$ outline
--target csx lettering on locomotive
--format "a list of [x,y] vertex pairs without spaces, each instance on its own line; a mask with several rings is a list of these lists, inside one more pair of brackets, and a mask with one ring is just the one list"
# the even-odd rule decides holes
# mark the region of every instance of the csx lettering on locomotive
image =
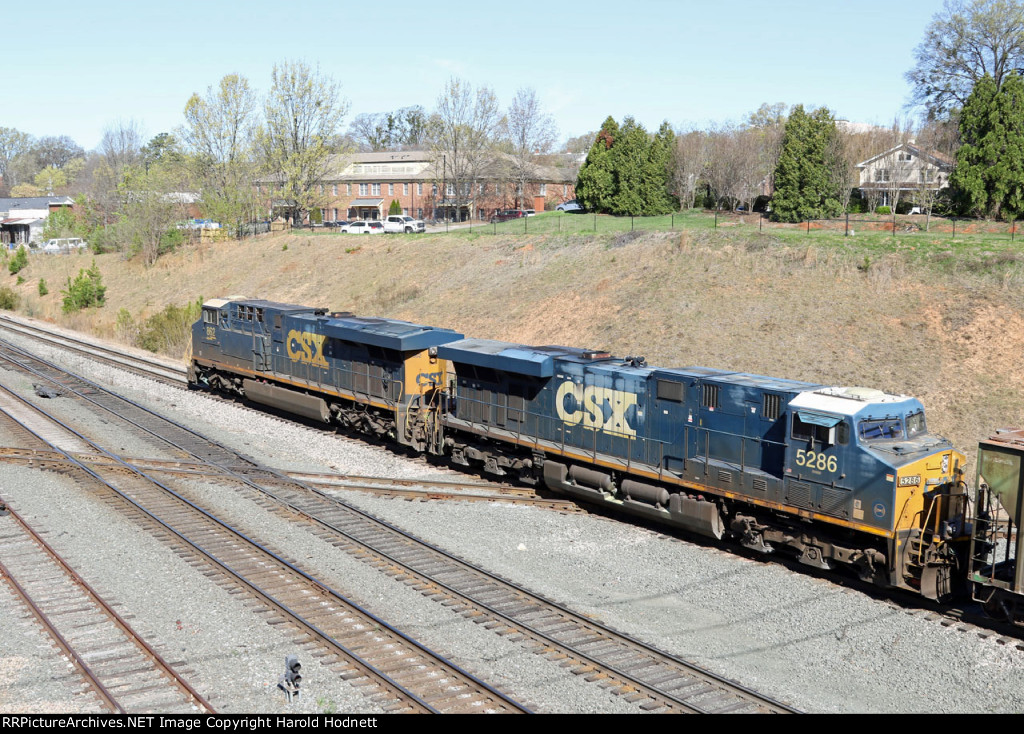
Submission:
[[637,404],[637,394],[591,385],[579,385],[567,380],[558,389],[556,395],[556,410],[559,417],[568,425],[573,426],[581,424],[585,427],[616,435],[636,437],[636,429],[627,422],[627,410]]
[[292,330],[288,332],[287,345],[287,353],[290,359],[326,369],[329,367],[323,352],[323,348],[326,336],[304,331]]

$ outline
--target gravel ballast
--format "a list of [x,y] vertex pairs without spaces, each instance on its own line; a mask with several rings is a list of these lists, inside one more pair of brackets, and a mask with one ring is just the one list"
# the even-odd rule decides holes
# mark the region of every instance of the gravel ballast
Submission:
[[[586,614],[802,710],[817,712],[1024,712],[1024,651],[993,638],[955,628],[817,578],[668,537],[619,521],[498,504],[392,500],[338,490],[339,497]],[[212,584],[156,540],[70,487],[68,479],[24,467],[0,465],[1,493],[28,516],[55,530],[56,541],[167,646],[177,645],[185,635],[176,625],[180,619],[192,637],[180,655],[217,694],[214,703],[225,712],[302,711],[372,711],[373,704],[346,684],[310,675],[302,702],[287,707],[274,684],[290,648],[245,605]],[[521,647],[466,620],[314,537],[293,528],[231,489],[195,486],[192,491],[208,492],[221,511],[383,618],[541,711],[553,712],[609,712],[637,710]],[[450,473],[332,434],[297,426],[196,393],[171,388],[72,356],[63,356],[62,364],[278,468],[402,477],[451,477]],[[60,681],[37,701],[26,701],[25,689],[0,677],[0,712],[66,705],[69,697]],[[53,653],[33,647],[21,626],[0,643],[3,671],[35,649],[41,658]],[[15,614],[7,595],[0,595],[0,613]]]

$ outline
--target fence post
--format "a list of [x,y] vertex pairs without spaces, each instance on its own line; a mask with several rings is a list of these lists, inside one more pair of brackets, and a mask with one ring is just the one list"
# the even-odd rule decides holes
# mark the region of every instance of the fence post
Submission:
[[956,233],[956,220],[957,219],[953,218],[953,231],[952,238],[955,239]]
[[809,236],[810,220],[807,220],[806,223],[806,234],[808,234]]
[[1014,219],[1011,223],[1011,242],[1015,241],[1014,240],[1015,234],[1015,229],[1016,219]]
[[595,211],[594,218],[594,228],[595,234],[597,231],[597,222],[596,213]]
[[759,217],[759,231],[760,233],[763,229],[763,224],[764,216],[762,213]]
[[849,212],[846,212],[845,219],[845,232],[844,236],[849,236]]
[[670,230],[674,230],[674,212],[671,216],[671,219]]
[[717,229],[718,211],[716,208],[715,213],[714,228]]
[[631,215],[631,233],[634,229],[634,217],[635,216]]

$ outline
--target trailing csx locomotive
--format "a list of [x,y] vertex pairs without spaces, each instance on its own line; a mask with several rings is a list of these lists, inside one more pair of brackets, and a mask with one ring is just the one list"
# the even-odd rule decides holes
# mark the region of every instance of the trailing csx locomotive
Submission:
[[451,330],[273,302],[235,298],[207,301],[194,328],[189,381],[194,385],[227,392],[314,419],[348,427],[495,474],[544,484],[552,490],[714,538],[727,537],[760,552],[789,551],[809,565],[826,570],[842,564],[878,584],[914,590],[932,599],[946,596],[962,573],[970,542],[963,533],[966,495],[962,477],[965,457],[946,440],[930,434],[920,401],[865,388],[840,388],[704,368],[665,369],[647,366],[642,358],[615,358],[604,352],[557,346],[533,347],[481,339],[466,339]]

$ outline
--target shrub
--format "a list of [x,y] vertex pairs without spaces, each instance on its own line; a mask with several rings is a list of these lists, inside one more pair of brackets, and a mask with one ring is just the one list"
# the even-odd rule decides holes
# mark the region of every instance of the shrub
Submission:
[[106,287],[102,285],[101,275],[94,260],[89,270],[81,270],[73,282],[68,276],[67,290],[61,291],[64,295],[62,309],[64,313],[69,313],[94,306],[99,307],[104,304]]
[[46,296],[49,292],[45,279],[41,278],[38,284],[38,292],[40,296]]
[[[201,299],[181,307],[170,304],[161,311],[147,319],[139,333],[137,342],[138,346],[153,352],[159,352],[172,356],[180,356],[189,342],[192,324],[198,319],[201,313],[202,301]],[[119,313],[119,324],[122,317]]]
[[388,214],[391,215],[402,215],[402,208],[398,200],[394,200],[390,203]]
[[891,215],[892,213],[891,207],[887,206],[877,206],[875,209],[875,213],[881,215]]
[[14,256],[9,259],[8,266],[9,271],[12,275],[18,273],[28,265],[28,259],[26,247],[20,246]]
[[8,286],[0,287],[0,309],[7,310],[14,310],[17,308],[19,301],[18,295]]

